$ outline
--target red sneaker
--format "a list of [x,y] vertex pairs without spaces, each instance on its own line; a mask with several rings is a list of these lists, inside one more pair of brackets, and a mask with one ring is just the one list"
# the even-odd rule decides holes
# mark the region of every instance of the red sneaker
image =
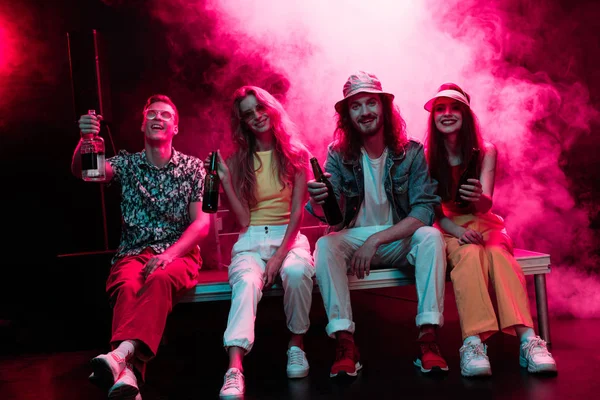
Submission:
[[430,334],[426,334],[417,341],[420,347],[420,356],[414,361],[414,365],[419,368],[420,368],[423,373],[448,371],[448,367],[447,363],[441,354],[434,335]]
[[337,340],[336,349],[336,358],[332,366],[330,373],[330,377],[337,377],[339,374],[351,376],[356,376],[358,371],[363,368],[359,360],[360,356],[358,348],[353,341],[345,339]]

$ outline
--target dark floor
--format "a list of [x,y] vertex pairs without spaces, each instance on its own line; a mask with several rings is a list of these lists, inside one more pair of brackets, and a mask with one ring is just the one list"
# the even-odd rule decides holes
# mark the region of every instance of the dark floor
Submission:
[[[459,367],[460,332],[451,286],[447,285],[446,324],[441,331],[441,346],[450,367],[449,374],[439,377],[426,376],[411,365],[416,350],[414,339],[416,332],[413,321],[416,306],[414,287],[393,288],[353,292],[354,313],[357,326],[356,339],[360,347],[365,367],[354,380],[336,381],[327,376],[333,357],[333,342],[323,334],[326,321],[320,296],[315,294],[311,317],[313,324],[307,335],[305,344],[311,368],[309,377],[299,380],[288,380],[285,374],[287,332],[280,298],[264,298],[260,305],[256,329],[257,339],[253,350],[245,361],[247,392],[246,399],[311,399],[484,398],[505,399],[577,399],[600,398],[600,354],[597,343],[600,320],[551,320],[552,352],[558,362],[559,374],[553,377],[532,376],[518,366],[518,344],[515,337],[496,335],[489,340],[489,356],[492,364],[493,376],[487,379],[466,379],[461,377]],[[221,336],[225,326],[229,302],[177,305],[169,320],[165,344],[148,368],[147,383],[142,389],[143,399],[217,399],[227,361],[221,346]],[[106,394],[88,383],[89,359],[107,348],[96,348],[77,351],[13,355],[0,357],[0,399],[90,400],[106,398]]]

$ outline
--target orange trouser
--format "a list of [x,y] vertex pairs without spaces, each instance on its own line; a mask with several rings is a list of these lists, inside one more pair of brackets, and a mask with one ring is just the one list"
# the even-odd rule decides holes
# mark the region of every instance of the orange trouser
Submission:
[[[503,332],[515,335],[514,325],[533,327],[526,287],[525,278],[521,268],[514,257],[512,241],[506,232],[502,218],[489,212],[481,215],[466,214],[462,215],[455,215],[448,217],[457,225],[475,230],[481,233],[485,242],[485,246],[469,244],[460,245],[456,237],[447,234],[443,235],[447,245],[448,265],[451,275],[460,321],[463,340],[468,336],[479,335],[483,341],[498,330],[498,319]],[[490,279],[495,292],[498,306],[498,318],[493,307],[488,287]]]

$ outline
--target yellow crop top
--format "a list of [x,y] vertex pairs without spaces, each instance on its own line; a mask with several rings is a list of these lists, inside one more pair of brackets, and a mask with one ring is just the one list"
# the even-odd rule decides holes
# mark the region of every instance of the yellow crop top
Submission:
[[273,150],[267,151],[257,151],[254,160],[254,165],[257,183],[256,196],[257,203],[250,211],[250,225],[281,225],[289,223],[291,207],[292,188],[289,184],[283,187],[279,180],[278,174],[272,168],[277,166],[273,156]]

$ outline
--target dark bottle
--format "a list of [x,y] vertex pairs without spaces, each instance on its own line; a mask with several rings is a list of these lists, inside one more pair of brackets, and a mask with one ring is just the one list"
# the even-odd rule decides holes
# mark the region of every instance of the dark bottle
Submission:
[[211,156],[210,163],[204,183],[204,189],[202,209],[204,213],[216,213],[218,208],[218,201],[220,181],[217,170],[218,165],[217,156],[217,151],[214,151]]
[[327,222],[331,227],[339,224],[344,220],[331,183],[324,175],[317,159],[314,157],[310,159],[314,175],[316,181],[324,183],[326,186],[328,191],[328,195],[323,204],[322,207]]
[[478,162],[479,158],[480,150],[476,148],[473,148],[471,157],[466,168],[461,175],[458,181],[455,198],[455,205],[459,208],[465,208],[469,206],[470,202],[463,200],[460,196],[459,190],[463,184],[470,184],[467,179],[478,179],[477,170]]

